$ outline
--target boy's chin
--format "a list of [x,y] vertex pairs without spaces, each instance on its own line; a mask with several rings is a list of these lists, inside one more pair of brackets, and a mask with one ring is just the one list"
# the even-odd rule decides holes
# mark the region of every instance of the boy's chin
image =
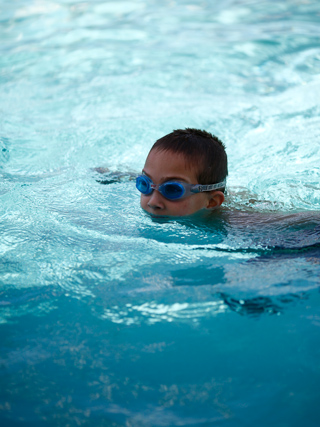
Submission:
[[164,215],[159,214],[155,214],[151,213],[144,209],[143,210],[145,214],[146,214],[153,219],[170,219],[175,218],[174,216]]
[[145,213],[153,219],[167,219],[171,220],[185,218],[195,218],[193,219],[201,218],[205,218],[211,214],[213,210],[209,209],[203,208],[191,214],[179,215],[168,215],[154,214],[144,210]]

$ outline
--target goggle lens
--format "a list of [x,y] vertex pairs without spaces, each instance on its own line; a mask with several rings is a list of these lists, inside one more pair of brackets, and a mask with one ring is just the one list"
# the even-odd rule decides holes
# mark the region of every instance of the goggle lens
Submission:
[[142,175],[137,177],[136,182],[136,187],[142,194],[147,195],[151,194],[154,189],[154,187],[158,187],[158,191],[166,198],[170,200],[175,200],[179,199],[184,196],[185,192],[183,185],[177,182],[173,182],[165,183],[159,186],[154,186],[151,180],[147,177]]
[[136,180],[136,188],[143,194],[147,195],[151,193],[153,191],[150,185],[151,185],[151,181],[146,177],[144,176],[138,176]]
[[163,196],[171,200],[175,200],[180,198],[184,195],[185,191],[184,187],[181,184],[177,183],[164,183],[161,189],[159,189]]

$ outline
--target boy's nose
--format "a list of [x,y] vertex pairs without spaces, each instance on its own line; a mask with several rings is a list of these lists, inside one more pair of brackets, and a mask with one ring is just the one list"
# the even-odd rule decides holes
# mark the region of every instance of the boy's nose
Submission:
[[151,209],[164,209],[165,207],[163,200],[163,196],[158,192],[160,191],[154,190],[151,195],[149,200],[147,204]]

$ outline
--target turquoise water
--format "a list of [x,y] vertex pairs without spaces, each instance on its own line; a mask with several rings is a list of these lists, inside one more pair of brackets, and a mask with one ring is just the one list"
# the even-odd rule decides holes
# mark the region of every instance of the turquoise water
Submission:
[[[320,3],[316,1],[154,1],[13,1],[0,0],[0,416],[1,426],[63,426],[247,426],[307,427],[319,426],[320,238],[319,129],[320,69]],[[224,209],[209,219],[154,220],[141,211],[139,198],[129,174],[141,170],[147,153],[154,141],[173,129],[193,126],[213,132],[226,143],[229,160],[228,196]],[[104,176],[92,170],[96,167],[108,167],[112,173]]]

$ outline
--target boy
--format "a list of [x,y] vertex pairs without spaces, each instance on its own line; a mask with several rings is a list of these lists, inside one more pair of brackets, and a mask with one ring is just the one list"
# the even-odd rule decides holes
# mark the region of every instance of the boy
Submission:
[[[209,132],[188,128],[184,130],[176,130],[160,139],[155,143],[148,154],[142,174],[137,177],[136,173],[111,172],[103,167],[94,170],[104,175],[103,180],[97,181],[103,184],[107,184],[136,179],[136,186],[141,193],[141,207],[153,217],[179,217],[202,212],[209,212],[223,204],[226,184],[226,178],[228,174],[227,157],[223,143]],[[243,232],[246,240],[259,242],[259,246],[283,248],[305,248],[319,244],[319,234],[320,226],[319,211],[291,212],[281,212],[255,211],[252,204],[260,201],[250,198],[250,206],[242,204],[238,209],[229,208],[222,210],[218,216],[232,230],[237,234]],[[285,239],[279,230],[284,230],[291,235]],[[245,234],[250,230],[250,236]]]
[[216,137],[208,132],[196,129],[188,128],[184,130],[176,130],[156,141],[148,154],[142,174],[136,178],[136,187],[141,193],[141,207],[153,216],[181,216],[190,215],[204,209],[211,210],[219,207],[223,202],[228,171],[227,164],[227,157],[224,144]]

